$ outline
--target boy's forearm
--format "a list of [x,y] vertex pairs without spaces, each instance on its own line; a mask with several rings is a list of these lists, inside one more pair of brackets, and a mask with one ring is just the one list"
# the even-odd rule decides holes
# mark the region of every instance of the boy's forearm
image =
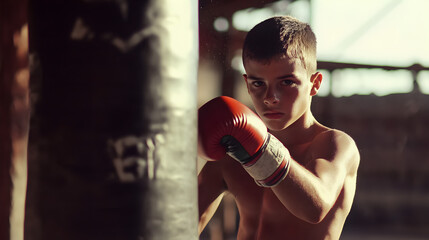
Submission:
[[[310,223],[318,223],[322,221],[334,204],[339,194],[342,184],[338,184],[338,186],[329,186],[311,172],[293,160],[290,171],[287,177],[278,185],[272,188],[273,191],[285,207],[298,218]],[[343,180],[339,180],[338,182],[343,182]]]

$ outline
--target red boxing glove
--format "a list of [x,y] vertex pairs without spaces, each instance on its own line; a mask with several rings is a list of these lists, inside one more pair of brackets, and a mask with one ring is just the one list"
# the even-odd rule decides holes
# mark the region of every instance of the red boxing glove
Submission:
[[199,148],[203,157],[213,160],[219,160],[227,154],[242,164],[245,169],[255,180],[258,185],[268,187],[274,186],[286,177],[289,169],[290,155],[288,151],[279,140],[267,132],[267,128],[259,117],[252,110],[235,99],[224,96],[220,96],[210,101],[201,107],[198,112],[199,138]]

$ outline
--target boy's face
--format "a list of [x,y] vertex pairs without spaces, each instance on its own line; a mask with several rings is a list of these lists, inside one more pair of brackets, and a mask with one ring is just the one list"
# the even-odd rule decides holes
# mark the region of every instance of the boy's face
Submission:
[[310,76],[299,60],[286,58],[281,59],[275,59],[267,64],[252,60],[246,60],[245,67],[246,73],[244,76],[248,90],[256,111],[269,129],[278,131],[286,128],[303,116],[303,114],[310,110],[311,96],[315,95],[320,86],[322,78],[321,73],[316,73]]

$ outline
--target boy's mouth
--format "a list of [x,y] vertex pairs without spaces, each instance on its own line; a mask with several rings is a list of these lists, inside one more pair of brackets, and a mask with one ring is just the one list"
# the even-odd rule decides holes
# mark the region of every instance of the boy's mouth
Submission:
[[284,114],[279,112],[267,112],[263,114],[264,117],[268,119],[278,119],[282,118]]

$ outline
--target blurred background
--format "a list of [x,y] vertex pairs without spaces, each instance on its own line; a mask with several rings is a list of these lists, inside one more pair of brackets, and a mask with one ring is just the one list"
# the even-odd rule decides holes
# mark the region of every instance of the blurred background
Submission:
[[[277,15],[291,15],[311,25],[318,40],[318,67],[324,77],[321,90],[313,100],[312,110],[318,120],[325,125],[345,131],[355,139],[361,154],[361,161],[354,204],[343,231],[342,239],[348,240],[361,239],[429,239],[429,58],[429,31],[427,27],[429,20],[429,0],[295,0],[267,1],[253,0],[200,0],[199,24],[200,38],[200,51],[198,85],[198,104],[201,105],[212,98],[221,95],[231,96],[252,107],[242,76],[244,72],[241,60],[241,46],[247,31],[262,20]],[[203,233],[200,239],[235,239],[239,219],[233,198],[226,194],[216,214]],[[199,169],[204,165],[203,160],[199,160]]]

